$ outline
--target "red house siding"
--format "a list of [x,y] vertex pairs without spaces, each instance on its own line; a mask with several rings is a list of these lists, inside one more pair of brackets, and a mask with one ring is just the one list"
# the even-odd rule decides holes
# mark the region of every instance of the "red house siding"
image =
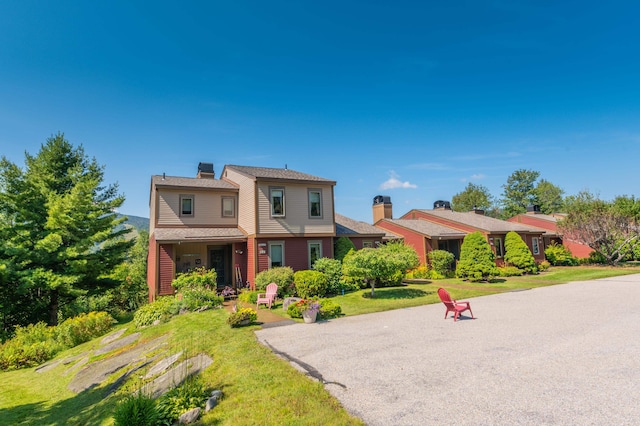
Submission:
[[257,260],[256,240],[253,238],[248,238],[247,243],[247,271],[246,280],[248,280],[252,289],[255,289],[255,280]]
[[152,302],[157,294],[157,265],[156,261],[157,257],[157,246],[154,235],[152,235],[149,240],[149,245],[147,263],[147,281],[149,292],[149,302]]
[[161,244],[159,247],[159,290],[158,295],[171,295],[175,293],[171,283],[174,277],[173,247],[171,244]]
[[383,220],[376,223],[376,226],[389,231],[395,234],[403,237],[406,244],[412,246],[418,255],[421,264],[424,265],[428,262],[426,256],[429,250],[426,240],[429,240],[424,235],[389,222]]

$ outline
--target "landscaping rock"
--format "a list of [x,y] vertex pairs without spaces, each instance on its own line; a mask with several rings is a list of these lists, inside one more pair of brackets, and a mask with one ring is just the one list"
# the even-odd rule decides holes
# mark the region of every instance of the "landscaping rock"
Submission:
[[157,325],[161,324],[161,322],[158,318],[157,320],[154,320],[152,324],[153,326],[157,326]]
[[153,398],[157,398],[171,389],[179,385],[187,378],[194,374],[198,374],[214,362],[207,354],[199,354],[180,363],[152,381],[143,386],[142,390]]
[[189,424],[193,423],[197,421],[200,415],[201,409],[199,408],[195,408],[193,409],[188,411],[181,415],[179,418],[178,424]]
[[81,359],[76,363],[68,368],[67,369],[64,373],[64,375],[68,375],[69,374],[74,370],[79,368],[88,363],[90,352],[88,355]]
[[289,305],[292,304],[293,304],[303,299],[300,298],[298,297],[288,297],[284,299],[283,305],[283,309],[286,311]]
[[178,353],[163,359],[152,367],[144,377],[144,379],[149,379],[154,376],[163,372],[179,359],[183,352],[182,351]]
[[213,392],[212,390],[211,396],[207,401],[205,407],[205,412],[207,412],[213,409],[217,404],[222,397],[222,391],[218,390],[214,390]]
[[106,336],[100,341],[100,345],[105,345],[110,343],[120,338],[127,330],[128,329],[124,328],[122,329],[117,331]]
[[95,351],[95,355],[101,355],[109,352],[113,350],[118,349],[133,343],[140,337],[140,333],[134,333],[122,338],[114,341],[100,348]]

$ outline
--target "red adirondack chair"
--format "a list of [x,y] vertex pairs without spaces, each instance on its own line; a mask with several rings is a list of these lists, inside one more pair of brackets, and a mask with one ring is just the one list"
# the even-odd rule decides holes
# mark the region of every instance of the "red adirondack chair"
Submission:
[[266,288],[266,293],[262,293],[258,294],[257,303],[257,309],[260,304],[266,304],[270,310],[273,303],[274,303],[277,295],[278,285],[272,282],[273,283],[268,284]]
[[443,288],[438,288],[438,294],[441,300],[444,304],[446,308],[445,316],[444,318],[446,319],[449,312],[454,312],[454,323],[461,313],[467,310],[471,313],[472,320],[474,317],[470,305],[468,301],[463,302],[459,302],[451,298],[448,292]]

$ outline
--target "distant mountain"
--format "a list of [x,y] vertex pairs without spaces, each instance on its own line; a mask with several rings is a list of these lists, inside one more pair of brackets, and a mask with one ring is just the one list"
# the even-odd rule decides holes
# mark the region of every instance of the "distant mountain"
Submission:
[[128,225],[129,225],[138,230],[144,230],[149,231],[149,219],[147,218],[137,216],[129,215],[124,214],[119,216],[127,216],[128,220],[124,223]]

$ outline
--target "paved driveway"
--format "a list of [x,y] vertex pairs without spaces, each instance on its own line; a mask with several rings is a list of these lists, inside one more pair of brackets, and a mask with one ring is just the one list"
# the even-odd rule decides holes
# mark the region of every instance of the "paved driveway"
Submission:
[[298,324],[256,331],[258,339],[323,379],[326,389],[339,399],[347,410],[370,425],[399,425],[452,424],[483,425],[526,424],[623,425],[640,424],[640,275],[626,276],[474,298],[470,300],[476,320],[444,320],[444,305],[438,304],[345,318],[312,324]]

